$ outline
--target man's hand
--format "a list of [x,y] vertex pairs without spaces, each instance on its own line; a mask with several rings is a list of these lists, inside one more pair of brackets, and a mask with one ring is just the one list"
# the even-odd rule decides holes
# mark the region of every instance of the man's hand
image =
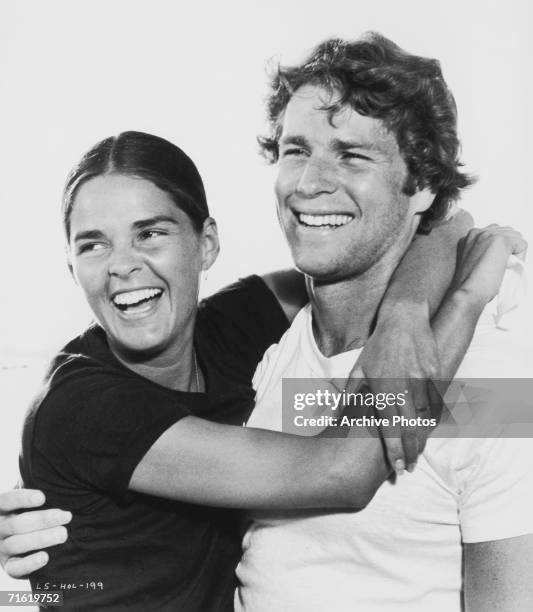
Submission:
[[[44,566],[48,561],[48,554],[40,549],[63,543],[67,538],[67,530],[63,525],[69,523],[72,517],[71,513],[56,509],[32,511],[17,513],[19,511],[42,506],[45,501],[45,495],[40,491],[25,489],[17,489],[0,494],[0,562],[8,574],[13,578],[22,578]],[[26,556],[20,556],[33,551],[39,551]]]
[[[383,393],[405,394],[405,405],[396,405],[380,410],[376,416],[392,421],[393,415],[411,419],[439,416],[440,399],[431,381],[440,376],[439,360],[436,343],[429,322],[429,312],[418,304],[407,305],[399,303],[396,310],[379,320],[374,331],[368,340],[357,362],[352,376],[356,378],[365,378],[372,394]],[[382,436],[388,460],[392,468],[400,475],[406,467],[410,472],[414,469],[418,456],[423,450],[429,434],[432,428],[424,427],[403,426],[393,428],[382,428]],[[401,432],[400,438],[395,432]]]

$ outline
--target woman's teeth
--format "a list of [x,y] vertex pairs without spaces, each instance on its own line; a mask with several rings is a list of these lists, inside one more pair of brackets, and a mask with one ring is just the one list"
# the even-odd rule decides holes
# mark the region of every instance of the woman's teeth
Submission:
[[315,215],[300,213],[298,213],[298,220],[304,225],[318,227],[337,227],[345,225],[353,219],[353,216],[340,214],[328,215]]
[[143,303],[158,297],[163,293],[162,289],[156,288],[150,288],[146,289],[143,289],[120,293],[114,296],[113,303],[122,310],[137,306]]

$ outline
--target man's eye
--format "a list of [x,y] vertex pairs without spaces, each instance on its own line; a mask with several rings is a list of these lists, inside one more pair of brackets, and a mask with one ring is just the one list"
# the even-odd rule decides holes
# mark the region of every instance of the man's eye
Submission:
[[360,153],[353,152],[349,151],[346,151],[341,154],[341,159],[349,161],[353,160],[358,161],[370,161],[370,158]]
[[292,148],[283,149],[281,152],[281,156],[284,157],[295,157],[300,156],[305,154],[305,153],[304,149],[296,147],[290,147]]

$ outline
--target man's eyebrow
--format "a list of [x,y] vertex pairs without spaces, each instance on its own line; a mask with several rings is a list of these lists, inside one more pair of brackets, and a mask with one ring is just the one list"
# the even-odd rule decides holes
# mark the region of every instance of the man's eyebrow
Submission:
[[99,239],[103,237],[103,233],[101,231],[97,230],[85,230],[87,231],[78,232],[74,237],[74,241],[82,240],[95,239]]
[[156,216],[145,219],[140,220],[133,222],[132,226],[136,229],[143,229],[155,225],[159,223],[170,223],[175,225],[179,225],[178,220],[171,216],[167,215],[156,215]]
[[297,135],[291,135],[289,134],[280,138],[279,144],[286,145],[293,145],[301,147],[307,147],[309,143],[305,137]]
[[372,150],[378,150],[378,148],[374,142],[368,142],[349,139],[340,139],[336,138],[332,139],[330,144],[333,149],[337,151],[345,151],[351,149],[361,149],[369,151]]

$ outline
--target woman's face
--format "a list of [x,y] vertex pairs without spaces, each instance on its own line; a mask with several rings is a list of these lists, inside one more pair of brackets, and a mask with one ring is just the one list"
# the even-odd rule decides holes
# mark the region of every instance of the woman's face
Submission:
[[200,271],[210,267],[218,252],[217,228],[212,220],[205,221],[203,232],[196,232],[189,217],[173,201],[169,195],[147,180],[119,174],[108,174],[91,179],[82,185],[76,194],[71,215],[69,252],[72,271],[98,321],[106,332],[111,348],[119,355],[142,358],[161,357],[175,359],[181,349],[181,341],[192,332],[197,305]]

